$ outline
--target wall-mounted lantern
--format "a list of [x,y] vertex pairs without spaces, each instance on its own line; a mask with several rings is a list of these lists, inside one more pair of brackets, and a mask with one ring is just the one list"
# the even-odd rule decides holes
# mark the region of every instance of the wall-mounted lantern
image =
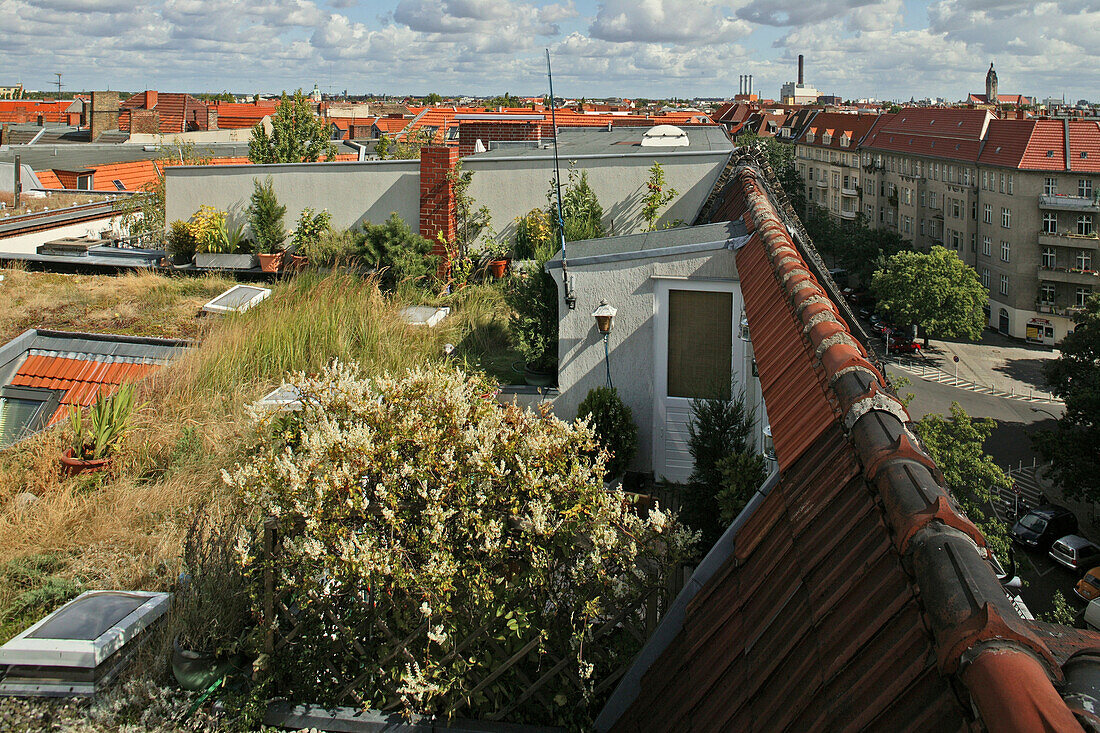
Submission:
[[616,313],[617,309],[609,305],[606,300],[601,300],[600,305],[593,311],[592,315],[595,319],[598,332],[602,335],[605,348],[605,361],[607,385],[610,389],[613,386],[611,377],[609,361],[609,337],[614,325],[613,320]]
[[771,427],[769,423],[763,430],[763,438],[762,453],[767,463],[769,473],[777,467],[777,460]]
[[749,330],[749,323],[744,310],[742,310],[740,319],[739,338],[745,342],[751,342]]

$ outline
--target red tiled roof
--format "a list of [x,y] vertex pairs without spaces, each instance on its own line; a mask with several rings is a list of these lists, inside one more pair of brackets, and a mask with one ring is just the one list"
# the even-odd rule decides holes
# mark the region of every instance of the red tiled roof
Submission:
[[51,170],[45,170],[41,171],[35,171],[36,176],[44,189],[63,189],[64,187],[55,173]]
[[864,140],[863,146],[868,149],[950,159],[968,162],[976,162],[987,126],[995,117],[986,110],[947,108],[904,108],[874,127]]
[[234,103],[220,102],[210,105],[217,112],[219,129],[244,129],[251,128],[264,117],[273,114],[278,105],[279,100],[264,100],[257,104],[245,103]]
[[47,424],[51,425],[66,416],[68,405],[86,407],[93,403],[100,392],[111,394],[123,383],[136,381],[160,367],[154,363],[134,363],[123,361],[110,361],[90,355],[85,358],[38,354],[31,352],[10,381],[11,386],[29,387],[65,391],[58,408]]
[[[205,103],[185,93],[175,93],[161,92],[156,94],[155,102],[152,108],[158,113],[160,133],[181,133],[192,129],[195,113],[206,108]],[[129,131],[131,118],[129,113],[135,110],[147,109],[146,104],[148,92],[141,92],[120,103],[120,111],[119,130]]]
[[93,167],[94,171],[92,185],[94,190],[103,191],[114,190],[118,187],[113,182],[117,180],[123,184],[125,191],[139,191],[148,184],[156,182],[158,178],[158,170],[153,160],[140,160],[137,161],[107,164]]
[[[873,127],[878,119],[878,115],[870,114],[851,114],[831,112],[821,112],[813,117],[812,124],[799,138],[798,143],[841,150],[854,150]],[[843,133],[849,137],[849,143],[847,147],[841,146],[841,137]],[[823,142],[823,132],[827,132],[832,137],[828,145]],[[812,143],[808,141],[806,136],[811,130],[815,132],[815,137]]]
[[1063,700],[1055,686],[1072,674],[1061,667],[1066,654],[1100,645],[1100,633],[1079,631],[1056,656],[1040,637],[1048,632],[1021,619],[986,561],[985,539],[949,497],[938,469],[908,427],[909,416],[845,324],[850,311],[831,300],[836,286],[818,280],[824,270],[801,229],[790,205],[774,203],[779,184],[761,159],[736,159],[711,221],[739,215],[752,236],[736,253],[737,272],[780,469],[699,568],[707,573],[690,583],[597,720],[598,731],[735,730],[1078,731],[1079,702]]

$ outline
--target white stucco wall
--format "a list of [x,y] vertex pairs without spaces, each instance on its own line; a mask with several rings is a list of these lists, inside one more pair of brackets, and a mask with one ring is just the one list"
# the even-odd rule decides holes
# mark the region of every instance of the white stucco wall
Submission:
[[119,230],[119,217],[112,217],[64,225],[48,229],[15,236],[0,238],[0,253],[36,254],[38,246],[54,240],[69,237],[96,237],[105,230],[110,229]]
[[[727,250],[713,250],[687,255],[637,259],[587,266],[570,266],[569,273],[574,280],[577,303],[574,311],[565,307],[560,267],[551,270],[559,286],[559,365],[558,382],[560,394],[553,402],[554,413],[567,421],[575,418],[578,406],[590,390],[606,384],[603,343],[591,314],[603,298],[618,309],[609,343],[612,380],[621,398],[631,408],[639,435],[639,448],[630,469],[651,472],[654,467],[653,443],[655,422],[655,294],[659,278],[674,278],[728,282],[737,280],[734,252]],[[746,392],[746,405],[755,413],[762,414],[759,381],[751,377],[751,357],[734,364],[736,384]],[[765,424],[758,419],[757,433]]]
[[377,223],[385,220],[394,211],[416,231],[419,223],[419,160],[261,165],[181,166],[166,169],[166,221],[188,220],[202,204],[230,211],[233,221],[245,222],[254,179],[270,176],[279,201],[287,207],[284,223],[291,230],[303,208],[328,209],[335,227],[346,228],[366,220]]
[[[562,157],[560,162],[563,186],[567,180],[570,164],[574,162],[578,171],[587,171],[590,184],[604,208],[604,225],[609,234],[629,234],[641,231],[645,223],[640,212],[650,168],[655,162],[661,162],[669,186],[677,190],[678,196],[662,213],[661,222],[681,219],[690,224],[705,201],[729,158],[730,152],[683,153],[661,151],[641,154]],[[514,220],[535,208],[546,209],[547,195],[554,172],[552,154],[511,158],[469,157],[462,160],[463,169],[475,172],[468,192],[478,206],[488,206],[492,216],[491,225],[502,238],[509,241],[515,236]]]

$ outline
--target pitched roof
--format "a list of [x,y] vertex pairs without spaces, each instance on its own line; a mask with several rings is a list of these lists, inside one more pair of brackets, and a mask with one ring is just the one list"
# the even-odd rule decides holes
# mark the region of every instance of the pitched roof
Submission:
[[986,110],[947,108],[904,108],[875,127],[865,138],[862,146],[869,149],[970,162],[976,162],[987,126],[995,117]]
[[[119,105],[120,113],[119,130],[130,131],[131,113],[136,110],[151,109],[158,113],[160,133],[180,133],[188,131],[190,123],[194,121],[194,116],[197,111],[206,109],[206,104],[200,100],[185,93],[155,92],[141,92],[130,97]],[[151,93],[155,95],[152,107],[147,106],[148,97]]]
[[[854,114],[831,112],[818,112],[811,120],[798,139],[799,143],[819,147],[843,150],[856,148],[867,134],[875,125],[878,115],[872,114]],[[847,147],[841,145],[842,134],[850,139]],[[808,135],[811,130],[816,134],[812,143],[808,141]],[[826,131],[832,137],[828,143],[823,142]]]
[[847,323],[852,320],[821,262],[763,160],[745,157],[735,162],[711,219],[739,217],[753,236],[736,253],[737,271],[779,468],[700,566],[598,718],[597,730],[966,730],[984,727],[991,731],[1080,730],[1081,703],[1071,694],[1064,701],[1055,686],[1068,679],[1099,693],[1085,678],[1099,669],[1091,657],[1074,656],[1080,674],[1065,657],[1100,644],[1100,633],[1068,630],[1056,655],[1046,644],[1051,629],[1022,620],[985,559],[985,539],[949,496],[937,467],[921,448],[904,409]]
[[32,350],[10,382],[11,386],[28,387],[63,391],[58,408],[46,423],[52,425],[64,417],[69,405],[84,407],[91,405],[101,392],[109,395],[118,389],[121,384],[136,381],[158,368],[160,364],[139,362],[133,359],[105,357],[89,354],[72,354],[53,351]]

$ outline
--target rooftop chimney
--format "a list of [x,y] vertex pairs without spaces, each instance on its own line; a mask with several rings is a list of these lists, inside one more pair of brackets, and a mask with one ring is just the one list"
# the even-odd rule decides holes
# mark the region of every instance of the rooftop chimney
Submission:
[[798,54],[798,78],[797,82],[799,86],[804,84],[804,58],[802,54]]

